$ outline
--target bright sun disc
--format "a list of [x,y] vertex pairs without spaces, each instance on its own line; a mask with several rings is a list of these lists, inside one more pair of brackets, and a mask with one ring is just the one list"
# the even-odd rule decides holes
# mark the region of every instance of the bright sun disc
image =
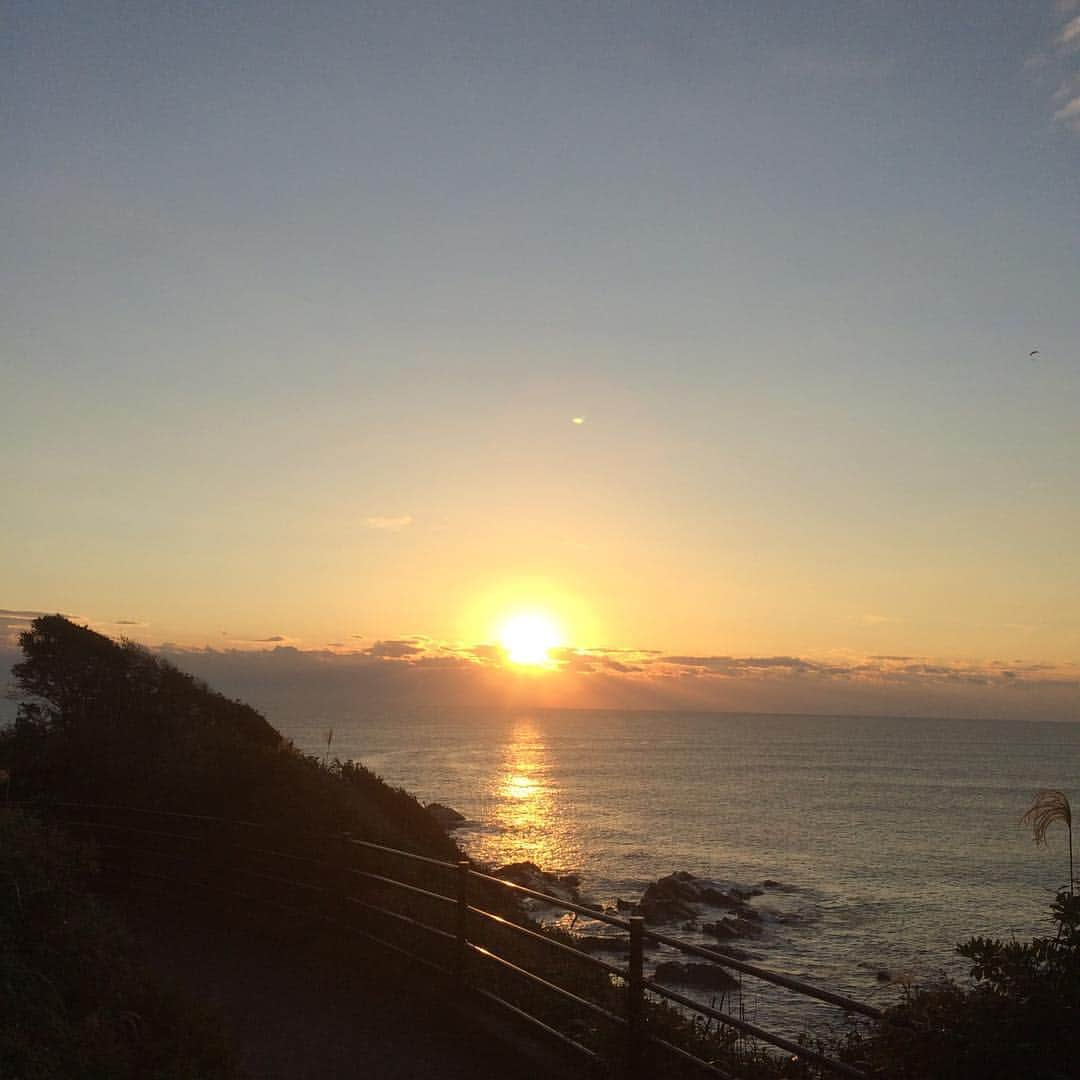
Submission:
[[562,643],[561,633],[555,623],[545,616],[537,614],[521,614],[510,618],[502,626],[499,637],[510,661],[517,664],[530,665],[546,665],[551,662],[550,651]]

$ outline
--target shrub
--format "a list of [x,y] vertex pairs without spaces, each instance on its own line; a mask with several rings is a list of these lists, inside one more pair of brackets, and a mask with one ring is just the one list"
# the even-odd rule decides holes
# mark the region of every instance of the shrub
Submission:
[[127,939],[88,890],[94,864],[88,849],[17,811],[0,809],[0,1075],[38,1080],[77,1076],[93,1080],[178,1080],[196,1078],[227,1080],[239,1074],[220,1029],[207,1013],[162,991],[141,971]]
[[355,836],[449,860],[461,857],[457,846],[411,794],[390,787],[363,766],[335,761],[328,765],[297,751],[253,707],[227,698],[132,642],[116,642],[57,615],[38,618],[19,640],[26,659],[13,669],[22,700],[14,728],[0,734],[0,767],[10,770],[12,799],[104,803],[252,821],[293,832],[328,834],[347,831]]
[[1057,1080],[1078,1075],[1080,1056],[1080,898],[1061,890],[1051,908],[1058,932],[1026,943],[979,937],[957,946],[957,951],[972,962],[973,985],[965,988],[952,982],[910,990],[901,1004],[888,1012],[886,1023],[848,1047],[848,1058],[862,1058],[872,1066],[876,1076],[903,1078],[939,1078],[945,1080],[1009,1080],[1021,1076],[1033,1080]]

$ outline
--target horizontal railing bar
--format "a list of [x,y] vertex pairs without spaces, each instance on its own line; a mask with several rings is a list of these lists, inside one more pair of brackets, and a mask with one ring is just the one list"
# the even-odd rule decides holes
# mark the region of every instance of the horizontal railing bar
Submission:
[[96,849],[100,852],[118,852],[133,856],[149,856],[177,861],[198,863],[197,856],[190,852],[136,848],[116,843],[96,842]]
[[390,942],[382,937],[367,931],[353,928],[351,932],[360,937],[373,942],[391,951],[408,958],[435,971],[444,976],[450,976],[454,973],[447,967],[408,949]]
[[457,901],[453,898],[437,893],[403,882],[367,871],[356,871],[355,875],[372,880],[434,899],[456,905]]
[[388,853],[409,859],[453,870],[457,869],[456,863],[419,855],[402,850],[368,841],[359,840],[344,836],[339,838],[346,844],[363,847]]
[[548,946],[554,947],[572,955],[577,959],[586,961],[626,981],[628,977],[627,971],[591,955],[576,947],[568,945],[513,922],[505,918],[482,909],[469,906],[468,911],[504,926],[526,936],[530,937]]
[[600,1063],[603,1059],[596,1053],[560,1031],[488,990],[474,988],[474,993],[488,1001],[497,1004],[511,1012],[520,1018],[529,1022],[553,1037],[584,1055],[595,1063]]
[[[162,858],[192,862],[197,857],[194,853],[140,848],[102,842],[98,842],[98,848],[103,851],[122,852],[130,855]],[[236,863],[230,863],[228,868],[230,871],[263,878],[277,883],[314,891],[325,892],[330,891],[324,886],[300,881],[252,869]],[[259,849],[241,848],[244,853],[276,857],[282,854]],[[134,830],[140,834],[161,837],[169,835],[149,832],[145,830]],[[314,863],[327,869],[333,869],[330,863]],[[180,839],[195,839],[184,837],[176,837]],[[315,860],[302,860],[310,863]]]
[[132,807],[119,805],[61,801],[51,801],[43,803],[27,803],[15,804],[31,810],[46,807],[59,807],[113,811],[128,814],[143,814],[162,817],[223,824],[232,824],[246,827],[265,828],[261,823],[240,821],[219,817],[141,807]]
[[235,849],[242,853],[276,858],[305,863],[326,869],[336,870],[341,869],[326,861],[312,856],[294,854],[275,850],[256,847],[251,847],[237,844]]
[[416,919],[364,901],[354,897],[347,897],[345,901],[356,906],[397,920],[414,927],[422,929],[434,935],[453,941],[457,940],[455,934]]
[[[324,894],[330,891],[326,887],[260,871],[240,865],[231,864],[228,868],[229,872],[237,873],[290,887]],[[137,857],[163,858],[174,861],[193,862],[193,856],[189,853],[152,850],[126,847],[121,845],[100,843],[99,848],[105,852],[118,852]],[[188,882],[189,878],[176,878],[176,882]],[[259,902],[269,902],[261,898]]]
[[832,1070],[857,1080],[866,1080],[866,1074],[841,1062],[837,1062],[805,1046],[787,1038],[767,1031],[750,1022],[697,1002],[677,992],[661,986],[650,980],[646,980],[643,985],[649,990],[701,1014],[712,1017],[719,1022],[736,1028],[761,1040],[786,1050],[796,1055],[808,1058]]
[[[264,823],[232,819],[208,815],[200,815],[142,807],[131,807],[112,804],[57,801],[45,803],[11,803],[31,810],[44,807],[52,808],[61,807],[109,811],[127,814],[140,814],[222,825],[230,825],[244,828],[265,830],[271,827]],[[423,856],[399,849],[341,835],[328,837],[323,834],[297,832],[293,835],[322,840],[330,839],[351,845],[371,848],[406,858],[456,870],[456,863]],[[285,856],[300,858],[304,856]]]
[[485,957],[531,981],[553,992],[618,1024],[626,1024],[626,1018],[618,1015],[591,1001],[561,987],[507,960],[484,947],[468,941],[467,946],[469,950]]
[[235,873],[240,873],[278,884],[324,894],[330,891],[327,887],[309,883],[301,882],[241,866],[233,866],[229,869]]
[[[333,928],[375,943],[417,962],[445,976],[453,975],[447,967],[400,946],[394,944],[372,933],[327,917],[302,911],[293,907],[263,898],[250,896],[233,892],[200,882],[172,878],[146,871],[132,870],[135,875],[152,879],[167,884],[193,885],[206,891],[239,899],[266,904],[280,910],[320,921]],[[372,905],[361,904],[367,908]],[[434,931],[442,935],[442,931]],[[436,928],[424,927],[432,930]],[[349,898],[353,902],[360,903]]]
[[[739,960],[721,951],[691,944],[646,928],[645,933],[647,940],[670,946],[683,953],[701,957],[725,967],[876,1020],[884,1018],[881,1010],[795,978]],[[46,803],[13,803],[30,811],[73,809],[125,815],[142,815],[163,819],[265,830],[269,827],[257,822],[235,821],[215,816],[119,805],[63,801]],[[520,895],[532,897],[550,906],[577,913],[623,930],[630,929],[627,921],[594,909],[470,868],[469,875],[484,880]],[[383,876],[347,867],[336,867],[322,860],[282,852],[243,848],[234,844],[240,850],[252,850],[259,854],[306,862],[363,877],[447,903],[455,903],[456,899]],[[76,828],[108,830],[189,843],[205,841],[205,837],[163,832],[111,821],[69,821],[61,823]],[[384,845],[345,836],[329,837],[312,834],[309,838],[320,841],[335,840],[351,846],[363,847],[449,870],[457,869],[455,863],[419,855]],[[573,949],[549,938],[541,938],[548,944],[570,951],[620,978],[626,978],[625,972],[580,950]],[[650,990],[683,1003],[690,1008],[711,1016],[710,1009],[649,982]],[[219,889],[214,891],[265,904],[310,917],[308,913],[258,897],[251,897]],[[762,1032],[759,1036],[805,1056],[812,1056],[808,1049]],[[482,909],[472,908],[474,912],[536,937],[542,936]],[[237,867],[243,872],[303,888],[325,891],[322,887],[257,873]],[[213,887],[188,879],[171,879],[135,870],[131,872],[167,881],[205,888]],[[134,853],[146,856],[171,857],[166,851],[138,850]],[[822,1059],[830,1065],[853,1076],[861,1075],[845,1066]],[[717,1018],[732,1024],[736,1018],[723,1014]],[[523,969],[518,969],[525,975],[547,983]],[[115,845],[102,844],[103,849],[114,849]],[[739,1021],[735,1026],[747,1025],[747,1021]],[[490,953],[499,962],[508,963]]]
[[69,819],[64,819],[61,823],[66,827],[84,828],[90,830],[97,829],[131,833],[144,836],[152,836],[165,839],[187,841],[193,843],[201,843],[205,841],[205,837],[198,837],[181,834],[175,834],[146,829],[136,826],[103,822],[74,821]]
[[[478,988],[472,988],[475,994],[505,1009],[596,1063],[602,1062],[602,1058],[593,1051],[529,1013],[521,1009],[492,992]],[[372,933],[327,919],[328,923],[421,964],[445,976],[453,974],[449,968]],[[347,900],[359,907],[371,910],[451,940],[455,940],[455,935],[402,915],[351,897]],[[134,870],[135,874],[170,884],[183,883],[160,875]],[[198,883],[202,887],[218,893],[226,891]],[[479,950],[494,959],[500,959],[485,950]],[[562,989],[550,984],[545,984],[558,991]],[[273,904],[286,910],[292,910],[283,905]],[[604,1011],[606,1015],[615,1019],[619,1018]]]
[[271,907],[287,913],[305,918],[321,918],[319,916],[263,896],[238,892],[203,882],[196,879],[171,877],[133,868],[127,868],[124,872],[170,884],[197,888],[217,895]]
[[541,900],[551,905],[575,912],[620,928],[629,932],[629,922],[585,906],[568,901],[479,871],[470,870],[470,876],[502,886],[506,888]]
[[207,889],[212,888],[202,883],[190,883],[183,879],[178,879],[149,871],[129,867],[125,869],[125,873],[158,881],[168,884],[195,884],[202,888]]
[[883,1016],[880,1010],[853,1000],[845,996],[818,987],[793,977],[785,975],[741,961],[719,951],[691,944],[645,928],[645,936],[655,941],[675,948],[682,952],[708,959],[725,966],[800,993],[838,1006],[848,1011],[857,1012],[875,1019],[879,1019]]
[[733,1075],[727,1072],[687,1051],[682,1049],[667,1041],[655,1036],[650,1036],[649,1040],[652,1044],[660,1047],[679,1057],[688,1061],[702,1071],[711,1073],[719,1077],[723,1080],[738,1080]]

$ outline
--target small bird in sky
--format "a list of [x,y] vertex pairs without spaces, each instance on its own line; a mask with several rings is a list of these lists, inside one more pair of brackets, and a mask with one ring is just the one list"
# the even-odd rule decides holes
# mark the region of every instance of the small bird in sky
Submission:
[[1035,349],[1029,352],[1029,358],[1034,358],[1040,355],[1040,350]]

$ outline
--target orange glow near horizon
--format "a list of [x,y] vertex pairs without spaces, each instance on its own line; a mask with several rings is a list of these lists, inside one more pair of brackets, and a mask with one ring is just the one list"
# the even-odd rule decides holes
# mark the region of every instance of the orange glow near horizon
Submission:
[[581,595],[558,582],[542,577],[517,577],[477,589],[471,602],[463,608],[456,632],[457,640],[498,644],[504,664],[522,674],[540,674],[552,671],[560,665],[552,653],[562,648],[583,649],[594,647],[597,641],[606,641],[608,635],[597,614]]

